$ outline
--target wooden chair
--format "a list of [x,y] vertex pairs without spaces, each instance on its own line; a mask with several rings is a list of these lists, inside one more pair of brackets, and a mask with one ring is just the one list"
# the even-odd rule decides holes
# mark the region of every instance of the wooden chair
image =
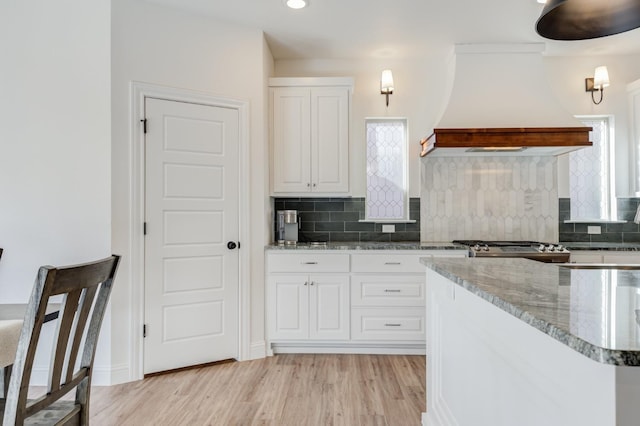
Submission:
[[[31,424],[60,424],[87,425],[89,421],[89,402],[92,371],[98,336],[120,257],[115,255],[99,261],[61,268],[44,266],[39,269],[25,316],[6,398],[0,401],[0,417],[4,426]],[[62,294],[62,301],[55,331],[47,392],[35,400],[27,400],[27,396],[34,358],[49,298]],[[59,400],[65,395],[76,388],[75,400]],[[84,336],[84,345],[81,358],[78,363],[78,356]]]

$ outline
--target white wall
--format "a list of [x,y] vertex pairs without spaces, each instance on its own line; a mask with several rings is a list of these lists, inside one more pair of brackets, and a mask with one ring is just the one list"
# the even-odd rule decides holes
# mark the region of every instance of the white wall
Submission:
[[[6,1],[0,5],[0,48],[2,63],[0,70],[0,211],[0,245],[5,251],[0,262],[0,303],[27,303],[38,267],[46,264],[59,265],[79,263],[111,255],[110,190],[110,0],[85,1],[81,0],[46,1],[38,0],[28,2]],[[108,354],[101,350],[96,359],[96,369],[109,363]],[[99,343],[108,345],[108,317]],[[36,368],[40,367],[41,360],[36,360]]]
[[[629,115],[626,85],[640,78],[640,55],[629,55],[627,56],[591,56],[569,57],[546,57],[544,61],[547,68],[549,83],[556,94],[559,102],[574,115],[614,115],[615,122],[616,166],[616,195],[620,197],[633,196],[631,189],[630,165],[632,160],[632,148],[629,142]],[[589,93],[585,92],[583,80],[587,77],[593,77],[595,66],[606,65],[608,69],[611,82],[610,86],[605,89],[603,102],[599,105],[594,105]],[[559,197],[569,197],[568,170],[568,162],[566,158],[559,158]]]
[[250,177],[250,211],[259,213],[251,215],[251,241],[240,243],[251,251],[251,344],[257,356],[264,355],[263,248],[267,241],[266,217],[262,213],[268,203],[265,181],[267,175],[266,106],[266,68],[271,69],[272,60],[261,31],[222,23],[210,18],[140,1],[112,0],[112,66],[113,199],[113,249],[124,255],[117,288],[112,299],[114,313],[112,354],[115,382],[136,378],[126,375],[136,360],[130,360],[131,345],[130,324],[132,314],[139,314],[138,307],[129,305],[130,295],[143,285],[130,277],[129,248],[130,233],[129,212],[131,207],[130,192],[130,102],[129,85],[133,81],[180,88],[236,99],[250,101]]
[[[312,76],[354,76],[355,80],[350,136],[351,146],[351,165],[350,180],[353,196],[364,196],[365,191],[364,130],[364,118],[371,116],[401,116],[409,118],[410,154],[410,193],[413,198],[419,194],[419,163],[417,159],[419,151],[418,141],[430,133],[448,102],[455,69],[455,61],[451,60],[451,51],[427,58],[401,60],[387,59],[315,60],[275,60],[275,75],[279,77]],[[543,62],[548,83],[556,97],[555,101],[571,115],[614,114],[616,127],[617,185],[617,196],[629,196],[629,174],[630,148],[628,144],[628,110],[626,92],[626,85],[640,77],[640,55],[624,56],[544,57]],[[592,76],[597,65],[607,65],[612,84],[605,92],[605,100],[600,106],[593,105],[589,94],[584,91],[584,78]],[[383,96],[379,94],[379,83],[380,73],[385,67],[393,70],[396,89],[390,100],[389,109],[385,108]],[[559,158],[559,197],[568,197],[568,171],[566,161]],[[493,98],[510,95],[508,89],[499,85],[493,85]],[[522,84],[528,84],[527,79],[523,79]]]
[[[292,60],[275,60],[275,77],[320,77],[343,76],[354,77],[355,82],[352,100],[350,136],[350,186],[352,196],[364,197],[366,192],[366,153],[364,120],[368,117],[407,117],[409,126],[409,188],[411,197],[418,197],[420,193],[420,166],[419,157],[420,147],[419,140],[429,134],[441,112],[441,104],[449,89],[446,84],[448,72],[448,56],[443,53],[442,57],[400,60],[396,59]],[[387,108],[385,104],[385,97],[380,94],[380,77],[382,70],[388,68],[392,69],[395,88]]]

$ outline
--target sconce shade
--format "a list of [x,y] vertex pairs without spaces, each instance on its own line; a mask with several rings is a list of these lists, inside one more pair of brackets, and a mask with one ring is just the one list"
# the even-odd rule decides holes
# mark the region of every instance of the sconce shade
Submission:
[[609,78],[608,71],[606,66],[600,66],[595,69],[594,78],[594,87],[597,89],[602,89],[609,86],[610,83]]
[[393,93],[394,87],[392,72],[392,71],[388,69],[382,71],[381,79],[380,84],[380,89],[382,94],[391,93]]
[[294,9],[301,9],[305,7],[306,7],[308,2],[305,0],[285,0],[285,3],[289,8]]
[[640,27],[640,1],[634,0],[548,0],[536,24],[536,32],[543,37],[555,40],[581,40],[597,38],[617,34]]

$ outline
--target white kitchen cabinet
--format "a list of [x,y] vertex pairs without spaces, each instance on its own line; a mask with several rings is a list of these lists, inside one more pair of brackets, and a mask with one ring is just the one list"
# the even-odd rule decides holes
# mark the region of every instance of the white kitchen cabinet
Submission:
[[346,195],[349,191],[349,103],[353,80],[349,78],[271,78],[270,83],[271,147],[272,193],[277,196],[281,194],[307,196],[321,194]]
[[409,345],[418,345],[424,347],[426,323],[425,312],[425,267],[420,262],[420,258],[429,257],[465,257],[467,253],[448,250],[427,250],[417,253],[372,253],[351,254],[351,336],[353,340],[386,342],[393,341],[403,342]]
[[267,255],[267,266],[269,273],[267,277],[267,313],[269,338],[276,341],[337,340],[349,339],[349,255],[341,253],[290,253],[278,252]]
[[274,339],[293,340],[342,340],[349,339],[349,284],[347,276],[331,274],[297,275],[275,274],[269,277],[269,306],[274,308],[269,311],[270,337]]
[[590,250],[586,251],[582,250],[571,251],[571,263],[594,263],[617,264],[640,264],[640,252],[636,251],[623,251],[603,250],[599,251],[595,250]]
[[466,257],[466,251],[442,250],[424,250],[408,252],[404,250],[365,252],[361,251],[337,250],[324,251],[268,250],[266,254],[267,278],[267,339],[270,352],[344,353],[421,354],[425,353],[425,267],[420,262],[420,258],[432,256],[443,257]]

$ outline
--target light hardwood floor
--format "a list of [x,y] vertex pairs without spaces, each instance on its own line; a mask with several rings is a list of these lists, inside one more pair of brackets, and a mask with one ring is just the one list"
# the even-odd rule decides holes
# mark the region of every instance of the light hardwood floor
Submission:
[[116,386],[93,388],[91,398],[91,424],[95,426],[110,425],[309,425],[376,425],[403,426],[420,425],[421,414],[425,409],[425,356],[282,354],[259,360],[226,363],[151,377],[144,380]]

